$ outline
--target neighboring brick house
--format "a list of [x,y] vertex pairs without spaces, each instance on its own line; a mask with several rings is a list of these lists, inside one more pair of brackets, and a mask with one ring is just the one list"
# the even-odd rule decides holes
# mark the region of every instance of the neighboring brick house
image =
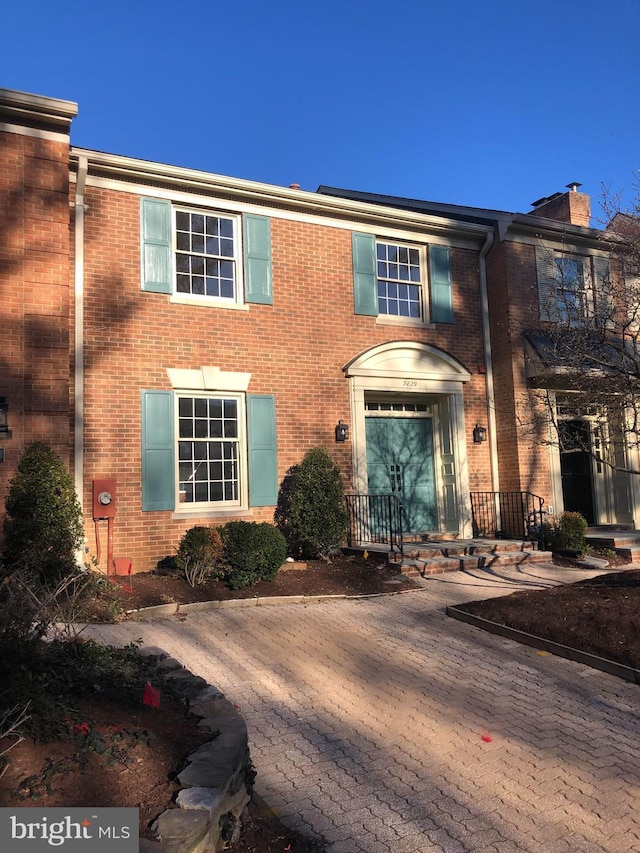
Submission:
[[[531,213],[520,214],[419,201],[324,187],[319,192],[342,198],[350,198],[492,227],[493,241],[486,254],[490,359],[489,415],[491,448],[500,471],[493,488],[505,492],[531,492],[544,497],[547,510],[556,515],[565,510],[581,512],[592,526],[619,525],[634,526],[640,518],[640,495],[637,476],[630,472],[640,470],[637,442],[628,441],[610,411],[604,419],[588,409],[576,411],[569,403],[576,377],[552,355],[554,337],[561,328],[580,328],[583,317],[603,317],[607,325],[622,302],[612,303],[619,282],[603,231],[590,227],[590,197],[578,191],[580,184],[570,184],[568,190],[534,202]],[[555,428],[549,429],[546,422],[553,410],[562,439],[559,443]],[[549,401],[540,405],[541,389]],[[535,408],[542,417],[531,417]]]
[[[224,523],[227,519],[272,520],[281,482],[310,446],[325,446],[341,469],[347,490],[361,493],[400,490],[404,499],[404,530],[471,536],[470,490],[491,490],[496,473],[489,442],[473,443],[475,424],[487,425],[489,369],[483,256],[494,228],[490,224],[239,180],[69,146],[69,125],[75,113],[74,104],[2,90],[0,94],[0,144],[7,164],[1,186],[9,238],[2,249],[3,325],[8,368],[0,380],[0,395],[7,397],[12,436],[0,442],[6,458],[0,466],[2,496],[24,445],[37,437],[51,441],[70,463],[85,513],[88,551],[95,553],[93,481],[110,480],[117,493],[112,553],[132,558],[134,572],[148,570],[173,552],[183,532],[192,525]],[[335,441],[339,421],[349,425],[347,442]]]

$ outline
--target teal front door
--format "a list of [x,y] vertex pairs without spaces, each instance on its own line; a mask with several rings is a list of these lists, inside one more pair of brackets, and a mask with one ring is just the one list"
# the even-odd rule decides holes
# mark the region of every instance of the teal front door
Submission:
[[416,533],[438,530],[438,524],[433,447],[433,435],[432,420],[428,418],[369,417],[365,418],[366,431],[368,494],[396,494],[403,501],[403,531]]

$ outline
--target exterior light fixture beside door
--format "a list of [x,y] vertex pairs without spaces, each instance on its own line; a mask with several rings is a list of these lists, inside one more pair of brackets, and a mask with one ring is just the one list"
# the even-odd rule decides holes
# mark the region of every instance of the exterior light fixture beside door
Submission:
[[478,423],[477,423],[473,430],[473,439],[474,443],[481,443],[487,440],[487,429]]
[[336,442],[344,442],[348,439],[348,434],[349,426],[342,421],[344,420],[339,420],[335,428],[335,438]]
[[9,407],[5,397],[0,397],[0,439],[9,439],[12,437],[12,433],[8,425],[8,413]]

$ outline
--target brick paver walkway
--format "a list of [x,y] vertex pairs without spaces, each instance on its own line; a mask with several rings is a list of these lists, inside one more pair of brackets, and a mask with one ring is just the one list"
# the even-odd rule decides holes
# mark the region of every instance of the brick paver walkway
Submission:
[[331,853],[422,853],[426,851],[536,851],[640,851],[640,745],[638,741],[639,688],[591,669],[482,632],[443,615],[445,605],[586,577],[584,573],[533,565],[526,571],[456,573],[430,577],[420,591],[376,598],[315,604],[231,608],[142,623],[128,623],[91,629],[97,637],[120,645],[142,636],[147,644],[160,646],[237,703],[248,722],[258,792],[288,824],[324,835]]

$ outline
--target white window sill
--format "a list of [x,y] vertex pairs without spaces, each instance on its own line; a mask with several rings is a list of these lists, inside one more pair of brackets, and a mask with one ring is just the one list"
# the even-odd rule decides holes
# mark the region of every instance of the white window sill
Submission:
[[249,311],[249,304],[239,303],[228,300],[175,294],[171,294],[170,299],[171,303],[213,308],[222,308],[236,310]]
[[398,317],[391,315],[384,315],[378,314],[375,322],[379,325],[397,326],[435,329],[435,324],[427,322],[417,318],[402,317]]
[[171,517],[175,520],[209,518],[231,518],[249,516],[254,515],[250,509],[241,507],[235,508],[230,507],[222,509],[208,509],[204,508],[200,509],[195,508],[174,510]]

